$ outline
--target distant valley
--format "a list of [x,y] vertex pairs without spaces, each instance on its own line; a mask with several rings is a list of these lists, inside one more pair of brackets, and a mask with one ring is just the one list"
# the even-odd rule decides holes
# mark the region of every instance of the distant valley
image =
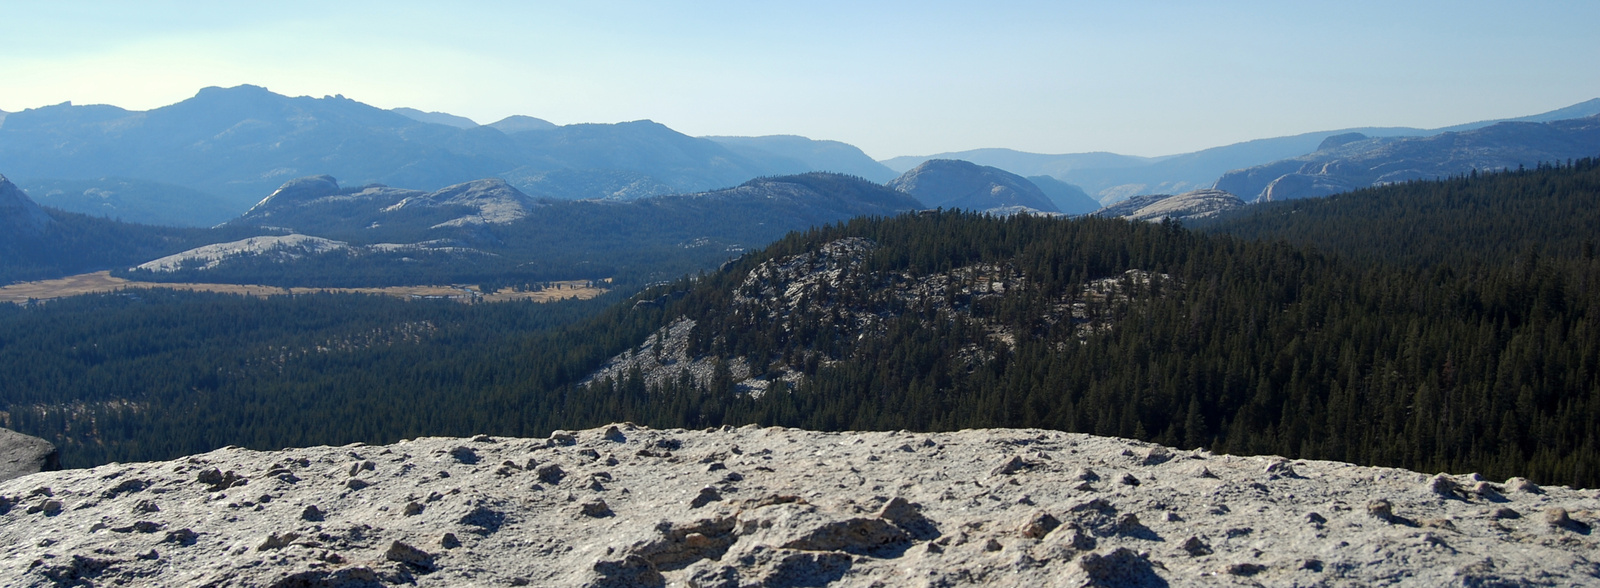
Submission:
[[11,183],[0,180],[0,220],[18,227],[0,237],[0,247],[12,253],[0,266],[0,282],[46,279],[107,268],[119,277],[143,281],[248,284],[309,288],[402,286],[467,283],[499,289],[553,281],[612,279],[634,285],[672,278],[711,267],[792,231],[864,215],[889,215],[923,206],[911,196],[853,176],[812,173],[757,179],[727,189],[626,200],[561,200],[532,198],[501,179],[474,180],[429,192],[376,185],[343,186],[330,175],[289,180],[244,214],[212,229],[180,229],[128,224],[43,210]]
[[[1099,217],[930,211],[815,222],[708,270],[650,285],[624,281],[598,298],[534,304],[467,305],[331,294],[263,298],[161,290],[64,298],[39,306],[0,305],[0,382],[35,382],[7,388],[6,426],[58,442],[66,465],[172,458],[230,443],[262,448],[375,441],[478,432],[526,436],[620,420],[694,429],[751,423],[825,430],[951,430],[997,426],[1036,427],[1127,437],[1219,452],[1330,459],[1591,486],[1600,482],[1600,462],[1583,446],[1600,407],[1589,400],[1599,387],[1600,330],[1593,329],[1600,270],[1592,228],[1600,219],[1592,187],[1600,164],[1591,158],[1577,163],[1371,188],[1337,196],[1234,206],[1181,226]],[[797,200],[858,192],[848,202],[917,206],[903,193],[847,176],[813,174],[681,198],[686,218],[791,194]],[[663,217],[672,198],[631,201],[548,204],[513,222],[427,230],[498,230],[564,210],[617,206],[629,220]],[[334,194],[290,201],[312,203],[362,192],[311,180]],[[423,207],[469,218],[478,208]],[[1219,194],[1196,193],[1193,201],[1227,201]],[[661,255],[635,246],[628,255]]]
[[[0,127],[0,159],[40,178],[0,186],[0,284],[78,277],[58,287],[83,293],[38,305],[0,305],[0,366],[8,383],[4,424],[60,441],[70,464],[173,457],[231,442],[267,447],[492,430],[520,436],[620,420],[693,428],[751,422],[826,429],[1040,426],[1242,453],[1273,453],[1425,468],[1466,468],[1592,484],[1600,463],[1573,448],[1594,407],[1562,401],[1559,389],[1592,389],[1595,338],[1589,317],[1596,280],[1592,181],[1598,117],[1504,122],[1434,133],[1387,130],[1308,134],[1159,159],[1096,154],[1069,157],[994,151],[917,162],[899,174],[847,144],[789,136],[693,138],[648,121],[607,125],[556,125],[528,116],[482,125],[444,113],[382,110],[341,98],[288,98],[249,86],[206,90],[190,101],[146,112],[64,105],[9,114]],[[1125,193],[1062,180],[1097,170],[1133,174],[1204,171],[1218,190],[1191,176],[1113,185]],[[1388,413],[1421,394],[1457,398],[1440,412]],[[1521,365],[1535,355],[1556,371],[1492,373],[1460,366]],[[450,294],[521,299],[498,305],[431,304]],[[168,283],[127,296],[105,289]],[[1505,431],[1494,445],[1473,444],[1488,430]],[[187,214],[186,228],[147,220]],[[1532,433],[1533,424],[1561,432],[1555,442]],[[240,428],[242,410],[263,421]]]

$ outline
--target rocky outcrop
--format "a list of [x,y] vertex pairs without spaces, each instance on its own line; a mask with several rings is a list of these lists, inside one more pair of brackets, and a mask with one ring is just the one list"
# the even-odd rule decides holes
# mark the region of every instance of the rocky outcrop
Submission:
[[141,271],[159,274],[190,270],[215,270],[237,264],[289,264],[303,259],[331,254],[407,254],[487,255],[483,252],[470,248],[453,246],[447,240],[404,244],[380,243],[369,245],[353,245],[346,242],[299,234],[252,237],[240,240],[203,246],[153,260],[134,267],[129,271]]
[[214,269],[228,262],[248,258],[266,258],[277,263],[285,263],[298,259],[338,251],[347,251],[351,247],[347,243],[305,235],[291,234],[290,235],[253,237],[237,241],[207,245],[147,262],[132,269],[161,273],[168,273],[186,269]]
[[986,211],[999,208],[1020,207],[1042,212],[1060,212],[1054,203],[1035,185],[1025,178],[995,167],[982,166],[961,160],[935,159],[924,162],[889,182],[888,186],[914,196],[929,208],[958,208],[974,211]]
[[383,210],[383,212],[393,212],[424,208],[463,207],[477,212],[441,222],[429,228],[490,224],[506,224],[526,217],[529,211],[537,206],[536,202],[501,179],[493,178],[457,184],[423,195],[409,197]]
[[[957,317],[979,322],[987,331],[989,340],[1009,349],[1031,333],[993,317],[974,316],[974,307],[1037,286],[1011,264],[980,263],[929,274],[866,271],[863,267],[878,243],[854,236],[822,244],[816,250],[765,261],[750,271],[731,295],[732,303],[724,310],[740,317],[771,317],[784,333],[810,329],[835,329],[845,340],[877,342],[888,335],[888,325],[899,317],[914,316],[926,329]],[[807,346],[776,352],[772,357],[691,355],[689,342],[697,321],[681,315],[634,347],[614,356],[581,383],[625,385],[636,377],[646,388],[687,379],[696,386],[708,389],[715,380],[725,377],[734,391],[759,397],[778,383],[796,387],[804,380],[805,365],[831,365],[845,359],[843,351],[822,352]],[[1080,340],[1114,327],[1115,316],[1131,302],[1131,291],[1164,291],[1181,285],[1169,275],[1135,270],[1087,281],[1078,291],[1056,297],[1039,318],[1042,325],[1068,324]],[[970,367],[997,360],[995,352],[967,344],[957,359]],[[667,299],[636,301],[635,306],[661,306]]]
[[352,445],[259,452],[232,447],[169,462],[126,464],[38,474],[0,484],[0,583],[10,586],[186,585],[235,586],[830,586],[1501,585],[1580,585],[1600,581],[1593,558],[1599,498],[1595,492],[1537,486],[1519,479],[1496,483],[1471,475],[1433,475],[1331,462],[1217,455],[1120,439],[1038,430],[975,430],[935,434],[900,432],[826,433],[752,426],[701,431],[657,430],[622,424],[534,439],[488,437],[416,439],[385,446]]
[[[51,471],[60,469],[59,452],[53,444],[43,439],[26,435],[0,427],[0,482],[43,471]],[[0,500],[0,510],[4,510],[4,502]]]
[[231,224],[252,225],[303,230],[327,226],[334,220],[345,230],[392,225],[414,225],[418,229],[509,223],[523,218],[539,204],[501,179],[487,179],[457,184],[432,192],[392,188],[380,185],[372,185],[349,189],[341,188],[334,177],[322,175],[290,180]]
[[12,235],[36,235],[43,232],[56,222],[19,188],[4,176],[0,174],[0,230],[6,231]]
[[1237,194],[1249,201],[1272,201],[1324,196],[1365,187],[1414,180],[1429,180],[1480,171],[1492,171],[1600,155],[1600,115],[1585,118],[1547,122],[1504,122],[1478,129],[1420,137],[1367,137],[1356,132],[1326,138],[1315,152],[1303,156],[1229,172],[1216,182],[1215,188]]
[[1184,220],[1209,218],[1244,205],[1243,201],[1231,193],[1215,189],[1209,190],[1197,190],[1176,195],[1151,195],[1137,196],[1094,212],[1097,216],[1118,217],[1134,220],[1158,222],[1165,219]]

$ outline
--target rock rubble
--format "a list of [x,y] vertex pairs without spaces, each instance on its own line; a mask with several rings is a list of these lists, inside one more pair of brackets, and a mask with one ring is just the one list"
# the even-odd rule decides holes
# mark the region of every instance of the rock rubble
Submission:
[[1600,583],[1595,526],[1600,493],[1535,485],[1519,478],[1500,484],[1472,475],[1431,475],[1333,462],[1213,455],[1121,439],[1038,430],[975,430],[934,434],[900,432],[826,433],[753,426],[702,431],[658,430],[622,424],[546,438],[424,438],[383,446],[316,447],[264,452],[231,447],[178,460],[38,473],[0,483],[0,584],[8,586],[698,586],[1166,586],[1572,585]]

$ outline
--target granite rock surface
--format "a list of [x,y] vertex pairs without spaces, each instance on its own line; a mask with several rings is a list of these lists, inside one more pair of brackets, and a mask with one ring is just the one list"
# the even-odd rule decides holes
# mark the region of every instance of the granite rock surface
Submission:
[[1488,481],[1471,474],[1434,475],[1332,462],[1215,455],[1127,440],[1040,430],[972,430],[950,433],[867,432],[825,433],[753,426],[702,431],[657,430],[623,424],[538,438],[421,438],[384,446],[313,447],[264,452],[231,447],[168,462],[123,464],[36,474],[0,483],[0,582],[7,586],[1012,586],[1468,586],[1579,585],[1600,583],[1593,529],[1600,504],[1596,491],[1537,486],[1525,480]]

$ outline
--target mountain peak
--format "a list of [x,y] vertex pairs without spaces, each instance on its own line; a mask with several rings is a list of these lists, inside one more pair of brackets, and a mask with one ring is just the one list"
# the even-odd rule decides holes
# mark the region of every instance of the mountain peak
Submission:
[[197,92],[196,97],[223,94],[273,94],[270,90],[262,86],[247,84],[240,85],[231,87],[209,86],[202,88]]
[[554,129],[559,126],[544,120],[530,116],[518,115],[513,115],[484,126],[494,128],[506,134],[536,131],[545,131]]
[[888,184],[892,188],[908,193],[930,207],[961,208],[976,211],[983,211],[997,208],[1019,206],[1046,212],[1060,212],[1054,203],[1034,184],[1025,178],[1001,169],[953,159],[931,159],[908,171]]
[[333,195],[340,191],[340,187],[336,179],[330,175],[320,175],[297,178],[284,183],[280,187],[247,211],[246,215],[259,211],[274,204],[281,205],[296,202],[302,202]]
[[0,175],[0,226],[11,232],[33,234],[39,233],[54,223],[53,219],[19,188],[2,175]]

